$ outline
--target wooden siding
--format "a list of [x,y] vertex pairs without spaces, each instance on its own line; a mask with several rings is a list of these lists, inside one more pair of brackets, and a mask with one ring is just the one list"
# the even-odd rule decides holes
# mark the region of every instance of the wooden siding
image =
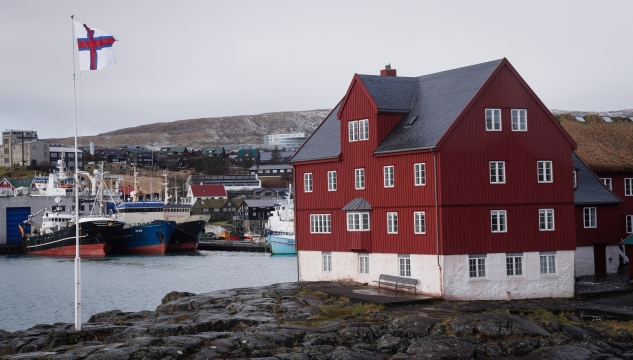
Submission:
[[612,192],[620,198],[623,202],[619,207],[619,222],[617,226],[619,230],[619,235],[622,240],[631,234],[626,234],[626,215],[633,215],[633,196],[625,196],[625,178],[633,178],[633,173],[614,173],[596,172],[596,175],[600,178],[612,178]]
[[[619,205],[576,205],[575,210],[576,233],[577,239],[577,246],[592,246],[595,244],[602,244],[617,245],[620,241],[619,213],[620,213]],[[584,207],[596,207],[596,228],[584,228]]]
[[[488,252],[510,252],[522,248],[526,251],[546,250],[538,244],[546,244],[548,249],[573,249],[575,236],[573,220],[572,153],[573,145],[560,130],[547,112],[507,67],[503,67],[491,81],[448,135],[439,150],[440,202],[443,208],[442,252],[446,254],[459,253],[471,253],[475,249],[483,249],[485,243],[491,246]],[[506,240],[491,243],[489,208],[498,209],[513,208],[512,214],[508,213],[509,219],[536,219],[519,226],[520,230],[528,233],[502,236]],[[538,208],[556,208],[557,231],[553,234],[538,231]],[[485,111],[488,107],[501,109],[502,131],[486,131]],[[490,184],[489,161],[505,161],[505,184]],[[537,164],[538,160],[551,160],[553,167],[553,183],[538,183]],[[527,131],[512,131],[511,109],[527,109]],[[453,220],[457,214],[463,214],[467,219],[457,218],[459,222],[466,221],[470,227],[470,232],[476,241],[468,241],[468,233],[460,230]],[[531,226],[537,231],[530,231]]]

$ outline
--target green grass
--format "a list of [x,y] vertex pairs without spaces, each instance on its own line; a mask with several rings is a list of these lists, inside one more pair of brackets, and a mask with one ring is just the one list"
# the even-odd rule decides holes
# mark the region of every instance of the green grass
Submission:
[[566,318],[563,313],[557,315],[547,310],[543,309],[538,309],[533,312],[528,314],[527,313],[527,317],[537,321],[545,322],[547,323],[551,322],[555,322],[562,323],[570,325],[579,325],[579,324]]
[[41,173],[45,173],[41,171],[28,170],[24,167],[6,167],[0,166],[0,179],[5,178],[3,177],[10,178],[25,178],[34,177],[36,172]]

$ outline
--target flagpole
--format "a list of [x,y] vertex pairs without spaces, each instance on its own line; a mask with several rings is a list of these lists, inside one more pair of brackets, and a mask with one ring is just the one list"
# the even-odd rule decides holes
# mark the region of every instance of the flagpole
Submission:
[[75,294],[75,330],[80,332],[81,328],[81,265],[79,239],[79,206],[78,167],[77,134],[77,124],[76,115],[77,109],[76,98],[76,69],[74,51],[75,43],[76,39],[74,25],[74,15],[71,15],[71,23],[73,31],[73,81],[74,103],[74,130],[75,150],[74,154],[75,178],[75,226],[76,230],[75,234],[76,246],[76,254],[74,262]]

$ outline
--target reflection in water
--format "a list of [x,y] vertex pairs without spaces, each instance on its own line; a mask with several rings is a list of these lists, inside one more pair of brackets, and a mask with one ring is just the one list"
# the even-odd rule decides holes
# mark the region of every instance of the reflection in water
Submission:
[[[115,309],[127,311],[154,310],[166,293],[173,291],[185,291],[195,293],[202,293],[220,289],[261,286],[283,282],[297,281],[296,257],[281,257],[258,253],[212,252],[202,251],[197,254],[157,256],[111,256],[101,259],[82,259],[82,321],[87,321],[92,314]],[[57,322],[73,323],[74,315],[74,260],[35,256],[13,255],[0,257],[0,329],[14,331],[28,328],[36,324],[51,324]]]

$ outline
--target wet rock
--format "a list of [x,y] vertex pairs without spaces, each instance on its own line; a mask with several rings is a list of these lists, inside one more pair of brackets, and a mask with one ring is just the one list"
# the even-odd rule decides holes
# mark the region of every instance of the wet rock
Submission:
[[431,330],[441,319],[424,317],[411,316],[413,317],[400,318],[393,320],[390,325],[389,333],[395,336],[413,339],[412,338],[424,337],[429,335]]
[[453,334],[459,337],[462,336],[473,336],[475,328],[475,324],[471,315],[461,315],[449,322],[450,329]]
[[162,300],[161,299],[161,304],[166,304],[173,301],[186,297],[196,296],[196,294],[187,292],[182,292],[172,291],[164,296]]
[[329,333],[308,333],[304,338],[304,342],[301,344],[305,347],[310,347],[320,345],[325,345],[338,346],[341,342],[339,337],[333,334]]
[[522,338],[518,338],[516,339],[504,340],[499,342],[499,345],[502,350],[504,354],[517,356],[521,356],[526,355],[539,348],[540,345],[538,339]]
[[444,335],[431,335],[427,337],[415,339],[412,340],[409,347],[406,352],[410,354],[414,354],[435,357],[443,357],[445,353],[450,353],[453,358],[460,359],[469,359],[473,356],[475,348],[480,340],[472,338],[454,338]]
[[104,348],[94,353],[86,358],[88,360],[125,360],[132,359],[135,354],[139,353],[139,349],[134,347],[128,347],[126,348],[118,348],[116,349]]
[[124,321],[127,317],[127,313],[123,312],[120,310],[114,310],[98,313],[93,315],[89,318],[88,323],[101,323],[103,322],[116,323],[120,321]]
[[563,345],[561,346],[553,347],[541,349],[534,352],[526,357],[526,359],[535,360],[547,359],[548,360],[587,360],[592,359],[592,353],[590,350],[580,346],[570,345]]
[[198,352],[195,357],[196,360],[210,360],[214,359],[221,358],[224,356],[219,353],[215,351],[217,350],[213,347],[205,347]]
[[182,359],[187,357],[187,350],[183,348],[179,347],[163,346],[151,346],[148,350],[148,354],[153,357],[163,359],[170,357],[174,359]]
[[483,337],[490,339],[501,339],[512,335],[529,336],[550,336],[549,333],[532,321],[514,315],[491,312],[486,312],[475,315],[476,323],[475,330],[480,333]]
[[331,359],[334,360],[376,360],[383,359],[383,357],[379,355],[374,356],[373,354],[361,351],[355,351],[345,347],[338,347],[331,353]]
[[376,348],[378,352],[389,354],[390,353],[404,352],[408,348],[409,340],[388,334],[387,334],[378,339],[376,344]]
[[315,345],[311,346],[307,346],[302,349],[302,353],[306,354],[310,359],[315,360],[330,360],[332,352],[334,351],[334,347],[329,345]]
[[162,342],[162,339],[158,338],[148,337],[135,337],[137,338],[133,338],[126,341],[126,345],[129,346],[142,348],[145,347],[153,346],[157,345]]
[[358,343],[356,342],[371,344],[374,340],[374,334],[371,329],[367,327],[363,327],[353,326],[354,324],[347,324],[349,325],[338,333],[341,340],[344,342]]
[[301,353],[293,353],[289,354],[276,354],[274,357],[278,359],[285,360],[310,360],[310,356],[309,358],[308,355]]
[[193,337],[189,336],[170,336],[172,337],[167,337],[163,339],[163,343],[165,346],[178,347],[185,348],[188,352],[192,351],[201,347],[204,342],[198,338]]
[[172,336],[193,334],[194,332],[191,326],[187,325],[177,324],[164,324],[162,325],[158,325],[153,327],[148,330],[149,334],[155,337],[161,337]]

